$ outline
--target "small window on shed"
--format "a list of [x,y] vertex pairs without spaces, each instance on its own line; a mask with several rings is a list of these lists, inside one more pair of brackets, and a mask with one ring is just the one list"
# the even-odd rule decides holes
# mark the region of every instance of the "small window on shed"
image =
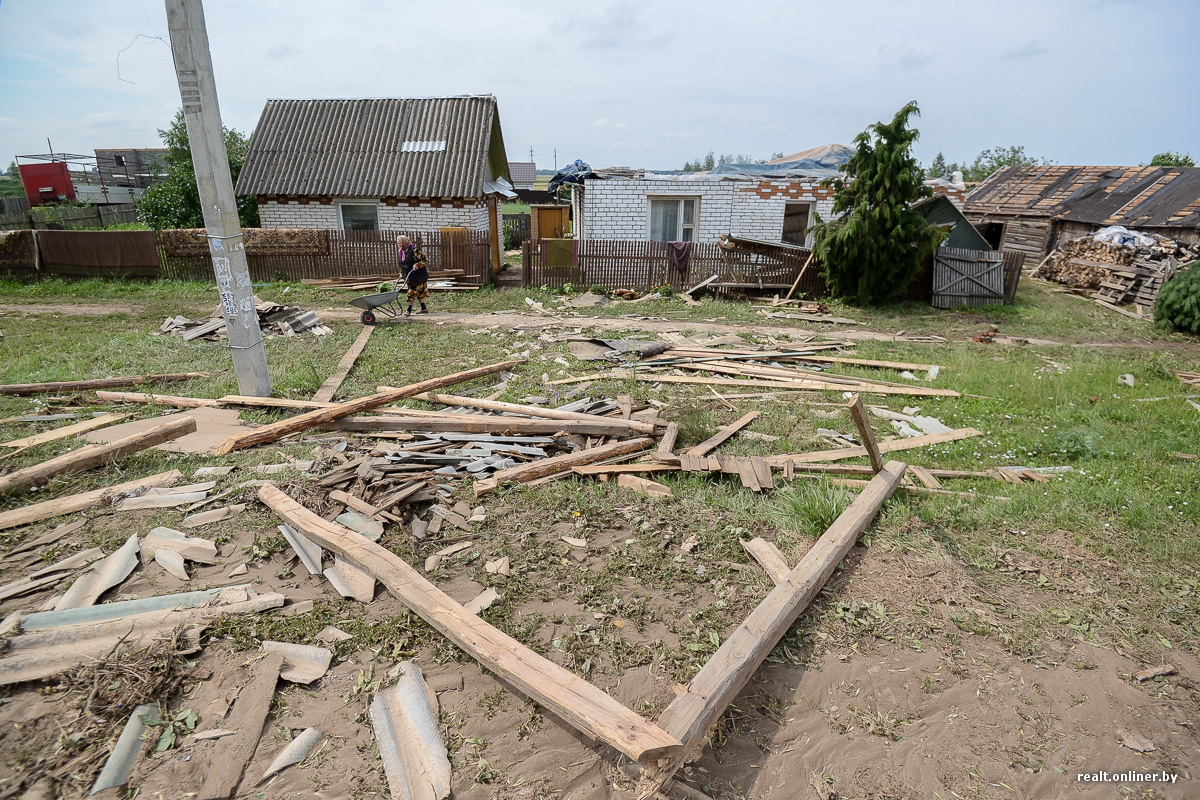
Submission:
[[115,166],[120,167],[125,167],[125,157],[121,155],[114,155],[114,162]]
[[344,204],[340,206],[342,227],[343,231],[378,231],[378,207],[374,205],[352,205]]

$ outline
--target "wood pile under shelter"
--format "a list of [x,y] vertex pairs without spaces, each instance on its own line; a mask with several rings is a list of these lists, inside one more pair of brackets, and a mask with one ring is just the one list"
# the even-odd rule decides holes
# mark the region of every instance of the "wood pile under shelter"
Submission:
[[1200,243],[1187,244],[1156,234],[1145,234],[1120,228],[1108,228],[1097,233],[1071,239],[1048,256],[1033,273],[1033,277],[1057,282],[1076,289],[1090,291],[1092,299],[1099,304],[1110,308],[1133,305],[1134,312],[1123,312],[1136,317],[1149,316],[1164,283],[1172,277],[1178,268],[1200,257]]

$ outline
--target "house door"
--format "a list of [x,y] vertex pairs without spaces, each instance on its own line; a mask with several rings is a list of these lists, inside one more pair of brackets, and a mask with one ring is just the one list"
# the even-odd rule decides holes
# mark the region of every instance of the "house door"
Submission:
[[535,209],[538,216],[538,230],[540,238],[566,238],[567,230],[567,221],[566,206],[561,207],[541,208]]
[[810,224],[810,203],[796,202],[787,202],[785,206],[783,225],[781,240],[786,243],[790,243],[806,247],[807,241],[806,231]]

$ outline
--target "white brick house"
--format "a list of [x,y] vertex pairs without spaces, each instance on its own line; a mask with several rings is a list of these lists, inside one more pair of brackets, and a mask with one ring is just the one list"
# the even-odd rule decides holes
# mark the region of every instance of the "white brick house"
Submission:
[[[844,145],[825,145],[762,164],[722,165],[712,171],[676,174],[621,168],[591,171],[582,184],[572,183],[572,213],[576,238],[598,239],[715,242],[721,234],[811,246],[811,236],[805,232],[820,217],[826,220],[833,218],[834,189],[821,185],[825,179],[839,175],[837,168],[854,152]],[[927,181],[937,194],[946,194],[961,204],[961,185],[944,181]]]
[[814,221],[813,211],[828,219],[832,214],[832,190],[821,186],[821,178],[796,179],[704,174],[671,175],[648,173],[607,177],[602,172],[572,187],[574,228],[577,238],[714,242],[723,234],[774,241],[785,241],[785,218],[792,222],[787,240],[799,244],[805,244],[804,230]]
[[269,100],[257,124],[235,193],[256,196],[263,228],[311,228],[352,231],[434,231],[446,227],[492,232],[497,200],[512,195],[496,100],[491,95],[442,98],[346,100]]

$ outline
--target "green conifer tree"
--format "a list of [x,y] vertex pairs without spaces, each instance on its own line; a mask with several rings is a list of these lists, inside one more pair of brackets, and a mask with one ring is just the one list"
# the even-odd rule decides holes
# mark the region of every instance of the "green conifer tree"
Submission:
[[846,176],[825,181],[836,190],[833,211],[839,217],[813,225],[815,255],[823,266],[826,282],[833,295],[864,305],[888,302],[904,289],[920,269],[921,261],[936,248],[945,236],[910,207],[913,202],[932,196],[932,190],[923,184],[921,169],[911,152],[919,133],[908,125],[909,117],[920,114],[916,102],[910,102],[897,113],[890,123],[878,122],[855,137],[856,152],[840,169]]

